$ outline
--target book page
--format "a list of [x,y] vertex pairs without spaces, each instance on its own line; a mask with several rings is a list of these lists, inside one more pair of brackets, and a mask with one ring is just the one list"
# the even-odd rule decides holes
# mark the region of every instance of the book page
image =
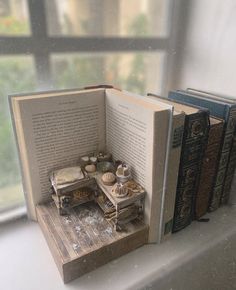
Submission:
[[106,140],[107,150],[112,153],[115,160],[120,160],[124,161],[131,166],[132,171],[132,175],[136,181],[140,183],[144,188],[151,187],[152,182],[151,177],[152,174],[147,174],[148,170],[152,173],[153,130],[154,114],[150,109],[144,110],[142,106],[129,101],[128,99],[123,99],[110,91],[107,91],[106,96]]
[[152,102],[147,98],[138,96],[130,93],[107,89],[106,92],[106,138],[107,148],[112,154],[114,158],[125,162],[131,166],[132,175],[135,180],[143,186],[146,192],[145,203],[145,209],[144,213],[145,221],[149,226],[149,243],[157,242],[159,238],[159,224],[161,216],[161,205],[164,192],[164,181],[166,157],[168,145],[168,141],[170,106],[156,102]]
[[149,220],[151,198],[153,187],[153,148],[154,142],[153,138],[154,124],[154,113],[150,108],[144,109],[142,105],[131,100],[132,98],[122,98],[122,96],[111,90],[106,90],[106,138],[107,150],[112,153],[114,159],[123,161],[130,165],[133,178],[144,187],[148,195],[145,199],[145,212],[147,215],[147,220]]
[[27,171],[28,177],[26,183],[27,193],[33,196],[32,204],[36,205],[49,197],[51,185],[49,181],[49,173],[53,170],[64,167],[76,165],[79,161],[79,157],[92,153],[97,153],[98,151],[105,150],[105,119],[104,90],[98,90],[95,92],[81,92],[77,94],[51,96],[44,98],[36,98],[19,100],[19,108],[22,126],[23,135],[20,140],[21,146],[25,146],[27,160],[24,160],[23,171]]

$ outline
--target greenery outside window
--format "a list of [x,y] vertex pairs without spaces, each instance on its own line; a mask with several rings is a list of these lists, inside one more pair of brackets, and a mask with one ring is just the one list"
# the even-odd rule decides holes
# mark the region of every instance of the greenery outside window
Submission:
[[161,94],[165,89],[166,80],[165,76],[168,63],[168,52],[170,41],[170,27],[169,23],[172,7],[172,1],[152,0],[119,0],[0,0],[0,140],[0,213],[23,205],[24,201],[18,162],[8,106],[7,94],[35,91],[38,90],[80,87],[103,83],[108,83],[135,92],[144,94],[149,91]]

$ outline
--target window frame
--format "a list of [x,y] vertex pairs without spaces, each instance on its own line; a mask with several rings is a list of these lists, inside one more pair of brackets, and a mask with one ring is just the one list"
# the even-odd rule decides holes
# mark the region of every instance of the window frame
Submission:
[[[165,96],[171,85],[172,77],[171,72],[174,64],[173,57],[173,52],[176,40],[176,28],[179,8],[182,0],[169,0],[166,9],[167,19],[166,36],[154,37],[101,37],[97,36],[91,37],[69,36],[49,36],[47,28],[46,10],[45,0],[27,0],[30,30],[30,35],[24,36],[6,36],[0,35],[0,56],[16,56],[29,55],[33,58],[35,67],[37,86],[39,90],[51,89],[53,83],[52,78],[51,55],[55,53],[57,54],[64,53],[96,53],[101,52],[105,53],[114,52],[119,53],[124,52],[143,52],[152,53],[159,52],[164,53],[164,60],[162,64],[161,81],[160,94]],[[12,218],[11,210],[16,208],[9,207],[9,218]],[[22,206],[23,212],[26,213],[25,206]]]
[[172,13],[174,4],[174,0],[169,0],[167,11],[167,27],[166,29],[167,33],[165,37],[101,37],[97,36],[91,37],[84,37],[77,36],[73,37],[67,36],[49,36],[47,30],[47,25],[45,0],[36,1],[34,0],[27,0],[29,15],[29,22],[31,30],[31,34],[28,36],[0,36],[0,55],[32,55],[35,65],[36,73],[36,77],[39,89],[49,89],[52,85],[52,74],[50,56],[55,53],[75,53],[120,52],[156,52],[160,51],[165,53],[162,76],[161,89],[160,93],[163,93],[166,89],[166,78],[165,76],[168,70],[170,45],[171,46],[172,41],[171,26]]

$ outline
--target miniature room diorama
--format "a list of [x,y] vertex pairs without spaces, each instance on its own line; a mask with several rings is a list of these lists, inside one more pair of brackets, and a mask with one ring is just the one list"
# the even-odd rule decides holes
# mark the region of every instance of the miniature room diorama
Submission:
[[57,208],[60,215],[70,215],[70,209],[85,203],[92,201],[99,205],[106,219],[113,224],[116,230],[122,230],[127,223],[137,218],[143,219],[145,191],[141,186],[132,179],[130,167],[125,163],[121,161],[113,162],[111,154],[104,154],[100,152],[97,156],[84,156],[80,158],[80,161],[78,166],[64,168],[51,172],[50,179],[53,189],[52,198]]
[[143,223],[144,213],[145,189],[132,178],[131,167],[123,161],[113,160],[112,155],[108,153],[100,152],[97,154],[92,154],[78,158],[77,166],[61,168],[52,171],[49,175],[49,179],[52,186],[52,200],[46,203],[37,206],[37,212],[38,220],[44,233],[53,254],[56,263],[64,281],[67,282],[80,276],[146,243],[148,238],[148,226]]

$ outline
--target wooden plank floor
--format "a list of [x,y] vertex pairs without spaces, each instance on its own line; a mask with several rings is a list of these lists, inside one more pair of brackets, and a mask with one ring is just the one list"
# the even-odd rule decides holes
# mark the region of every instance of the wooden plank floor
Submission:
[[126,231],[120,232],[115,231],[111,224],[103,218],[103,214],[98,206],[92,202],[77,207],[70,210],[70,214],[65,216],[60,216],[53,201],[46,204],[37,206],[37,214],[39,223],[42,229],[56,263],[64,281],[67,282],[95,269],[111,260],[116,258],[146,243],[148,238],[148,227],[138,220],[129,223],[126,228]]

